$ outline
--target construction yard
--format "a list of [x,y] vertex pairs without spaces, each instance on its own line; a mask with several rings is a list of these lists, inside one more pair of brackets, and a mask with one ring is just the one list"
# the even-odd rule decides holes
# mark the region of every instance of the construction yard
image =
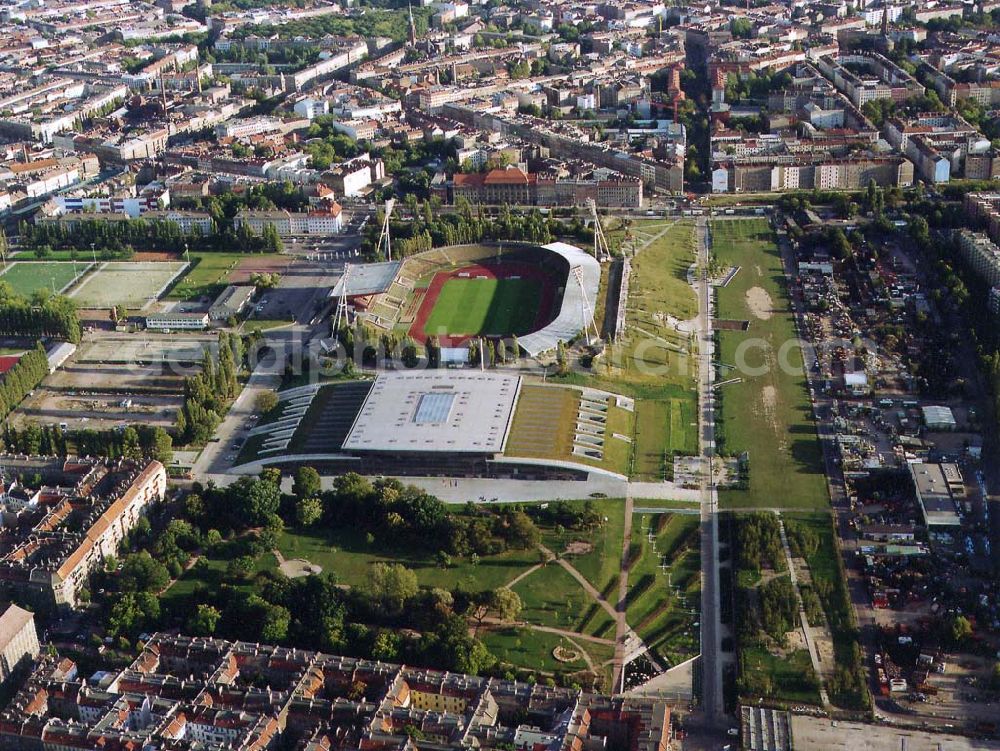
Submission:
[[86,335],[75,354],[61,367],[42,381],[10,417],[16,427],[28,421],[64,426],[68,429],[105,429],[132,422],[164,427],[172,426],[183,400],[184,378],[197,372],[204,347],[216,344],[213,336],[196,333],[169,336],[158,335],[93,332]]

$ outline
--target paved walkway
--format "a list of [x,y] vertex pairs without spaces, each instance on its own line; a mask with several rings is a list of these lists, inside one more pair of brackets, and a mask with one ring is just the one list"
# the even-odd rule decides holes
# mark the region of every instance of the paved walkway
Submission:
[[[709,724],[724,724],[723,670],[724,658],[721,649],[722,632],[718,561],[718,495],[710,469],[703,475],[700,493],[701,504],[701,568],[702,588],[701,619],[701,661],[702,707]],[[711,237],[706,219],[702,216],[696,223],[697,254],[700,276],[697,283],[699,309],[698,320],[699,342],[698,364],[699,370],[699,451],[706,460],[702,466],[710,468],[715,452],[714,429],[714,342],[712,328],[713,293],[708,276]]]
[[622,692],[624,685],[624,670],[626,659],[626,639],[629,629],[627,622],[627,602],[633,510],[633,498],[628,494],[625,504],[625,515],[621,557],[621,565],[618,586],[618,599],[616,605],[616,646],[614,662],[612,683],[615,693]]

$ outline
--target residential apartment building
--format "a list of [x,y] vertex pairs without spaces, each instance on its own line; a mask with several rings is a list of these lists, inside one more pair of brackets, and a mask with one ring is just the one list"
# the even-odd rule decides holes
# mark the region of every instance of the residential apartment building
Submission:
[[246,227],[256,234],[261,234],[268,225],[274,227],[280,236],[337,234],[342,231],[341,207],[335,203],[325,209],[306,212],[290,212],[285,210],[267,211],[255,211],[243,210],[236,217],[234,226],[238,229]]
[[1000,242],[1000,193],[967,193],[963,201],[963,209],[970,218],[972,225],[984,229],[989,237],[995,242]]
[[41,653],[33,613],[12,604],[6,604],[0,614],[0,685],[6,684],[12,675],[26,668]]
[[836,190],[865,188],[873,179],[877,185],[906,187],[912,184],[914,172],[912,163],[904,157],[893,156],[879,157],[833,158],[826,154],[795,156],[788,155],[739,157],[713,160],[712,168],[712,191],[717,193],[736,192],[769,192],[804,189]]
[[963,259],[973,271],[980,278],[991,287],[1000,286],[1000,248],[987,236],[981,233],[961,229],[957,234],[960,252]]
[[656,698],[589,694],[578,690],[424,669],[291,648],[157,633],[147,639],[139,656],[123,669],[107,665],[102,682],[84,680],[72,659],[43,656],[18,694],[0,714],[0,749],[167,748],[182,751],[209,748],[254,751],[281,748],[352,751],[417,748],[412,737],[419,733],[419,746],[444,751],[517,749],[535,751],[541,748],[593,750],[611,747],[637,751],[667,751],[672,741],[670,705]]
[[859,108],[869,101],[880,99],[890,99],[897,103],[925,93],[925,88],[912,76],[887,58],[877,53],[858,53],[854,54],[827,55],[820,57],[816,62],[816,66],[825,76]]
[[125,461],[115,464],[96,462],[76,462],[66,461],[61,472],[63,479],[57,487],[41,489],[40,500],[16,528],[17,537],[0,561],[0,581],[28,600],[38,603],[40,607],[76,607],[79,590],[87,585],[89,574],[109,557],[116,555],[119,545],[151,503],[161,500],[166,489],[166,471],[158,460],[141,466]]

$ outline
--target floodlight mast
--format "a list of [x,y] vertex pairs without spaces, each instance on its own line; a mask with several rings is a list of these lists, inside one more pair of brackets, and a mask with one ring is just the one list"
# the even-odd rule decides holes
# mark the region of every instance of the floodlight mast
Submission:
[[587,198],[587,205],[594,223],[594,255],[596,260],[603,262],[610,260],[611,256],[609,244],[603,230],[597,210],[596,203],[593,198]]
[[575,279],[580,289],[581,295],[581,306],[584,322],[584,331],[588,347],[593,343],[590,336],[592,329],[596,340],[600,340],[594,319],[594,310],[590,303],[583,280],[583,274],[582,267],[578,266],[574,266],[572,270]]
[[391,250],[390,217],[395,204],[395,198],[388,198],[385,203],[384,217],[378,240],[376,247],[376,252],[381,253],[384,249],[384,254],[388,262],[392,260]]
[[333,333],[335,336],[341,329],[341,325],[348,326],[350,325],[347,303],[348,284],[351,268],[351,264],[345,264],[344,271],[341,281],[341,293],[339,297],[335,318]]

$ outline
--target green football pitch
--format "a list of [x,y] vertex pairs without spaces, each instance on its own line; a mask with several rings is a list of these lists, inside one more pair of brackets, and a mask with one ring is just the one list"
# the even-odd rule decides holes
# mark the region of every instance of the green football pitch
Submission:
[[540,281],[525,279],[477,279],[451,278],[443,285],[424,328],[428,335],[468,336],[480,334],[490,336],[520,335],[532,331],[537,317],[541,288]]
[[78,273],[82,273],[91,265],[82,261],[76,264],[69,262],[14,262],[9,264],[5,272],[0,275],[0,280],[8,281],[19,294],[29,295],[38,289],[46,289],[57,293],[61,291],[75,279]]

